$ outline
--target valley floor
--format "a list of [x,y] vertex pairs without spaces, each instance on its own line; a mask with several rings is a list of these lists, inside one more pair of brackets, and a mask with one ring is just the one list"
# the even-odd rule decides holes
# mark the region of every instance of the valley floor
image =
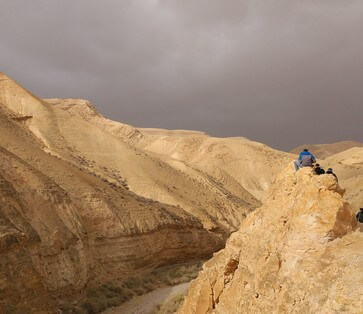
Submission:
[[165,303],[176,296],[187,292],[190,283],[184,283],[171,287],[161,288],[149,293],[135,298],[117,307],[109,309],[103,312],[103,314],[148,314],[152,312],[158,305]]

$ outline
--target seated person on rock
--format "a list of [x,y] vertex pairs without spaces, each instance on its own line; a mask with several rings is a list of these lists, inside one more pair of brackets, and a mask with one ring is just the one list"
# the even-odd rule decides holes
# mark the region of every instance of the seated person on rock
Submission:
[[318,163],[314,165],[314,170],[315,174],[319,175],[324,174],[325,174],[325,171]]
[[328,174],[333,175],[337,180],[337,177],[335,173],[334,173],[332,168],[328,168],[328,171],[327,169],[326,174]]
[[360,208],[360,211],[356,214],[356,218],[358,222],[363,223],[363,208]]
[[312,167],[313,165],[316,161],[315,157],[306,149],[304,149],[299,155],[298,159],[294,161],[294,165],[295,171],[298,171],[300,168],[305,167]]

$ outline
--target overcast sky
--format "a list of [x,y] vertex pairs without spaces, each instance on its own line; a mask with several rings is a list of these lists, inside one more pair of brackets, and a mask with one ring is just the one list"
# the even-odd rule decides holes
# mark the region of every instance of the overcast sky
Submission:
[[363,0],[278,0],[270,1],[248,0],[59,0],[0,0],[0,69],[39,97],[78,98],[89,99],[106,117],[136,126],[201,130],[215,136],[244,136],[277,148],[288,150],[305,143],[325,143],[343,140],[363,140]]

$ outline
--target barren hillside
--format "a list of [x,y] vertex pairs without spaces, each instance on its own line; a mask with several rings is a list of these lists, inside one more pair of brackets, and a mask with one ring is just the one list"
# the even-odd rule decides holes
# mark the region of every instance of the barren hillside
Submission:
[[343,142],[339,142],[330,144],[306,144],[296,148],[291,151],[291,153],[295,154],[299,154],[304,148],[306,148],[313,153],[315,157],[321,159],[319,158],[324,159],[332,155],[342,152],[351,148],[358,147],[363,147],[363,143],[358,142],[354,141],[341,141]]
[[[122,124],[116,124],[129,131],[115,131],[107,126],[117,123],[105,124],[87,121],[83,116],[48,103],[35,97],[3,74],[0,86],[0,101],[13,111],[25,117],[32,117],[24,121],[30,130],[45,144],[45,150],[77,166],[101,177],[117,186],[127,186],[130,190],[144,197],[181,207],[188,212],[199,218],[207,229],[215,231],[225,238],[229,233],[237,228],[247,213],[258,206],[259,202],[242,187],[237,187],[233,195],[217,184],[211,178],[197,170],[181,164],[170,164],[156,155],[126,143],[120,133],[124,136],[133,128]],[[87,104],[87,109],[93,109]]]
[[199,181],[201,175],[205,177],[201,181],[208,179],[220,184],[230,193],[243,199],[247,199],[246,190],[256,198],[262,200],[266,192],[276,176],[293,158],[290,154],[275,150],[265,145],[241,137],[237,138],[213,138],[202,132],[185,130],[172,130],[136,128],[104,118],[95,108],[92,104],[84,100],[74,99],[52,99],[47,101],[66,111],[79,116],[108,133],[147,152],[149,156],[154,156],[179,171],[186,173],[194,179]]
[[[216,180],[223,183],[226,187],[230,186],[231,182],[236,182],[258,199],[263,200],[265,194],[268,189],[275,178],[276,174],[282,170],[287,164],[293,160],[293,156],[287,153],[275,150],[263,144],[251,141],[245,138],[217,138],[200,135],[185,136],[176,134],[166,135],[158,135],[150,136],[151,140],[143,149],[167,156],[179,161],[186,162],[203,172],[208,173]],[[144,132],[142,128],[140,132]],[[145,134],[149,134],[148,130]]]
[[[0,308],[6,312],[53,312],[63,298],[82,300],[92,289],[117,278],[124,278],[140,271],[189,260],[205,258],[221,248],[230,232],[236,230],[246,215],[261,203],[239,185],[233,182],[235,195],[207,174],[186,164],[130,145],[135,137],[138,144],[149,139],[130,126],[114,123],[105,124],[87,121],[85,117],[37,98],[2,73],[0,79],[0,203],[0,259],[3,266],[0,272],[1,291]],[[88,103],[86,108],[93,109]]]

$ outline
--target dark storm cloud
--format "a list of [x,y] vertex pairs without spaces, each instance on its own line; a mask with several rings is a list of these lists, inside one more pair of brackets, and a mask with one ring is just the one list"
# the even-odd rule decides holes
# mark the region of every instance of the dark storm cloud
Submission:
[[217,136],[244,136],[280,148],[288,149],[306,143],[321,143],[347,139],[363,141],[361,122],[363,115],[363,61],[363,44],[361,38],[363,26],[363,4],[360,0],[342,1],[335,0],[315,1],[278,0],[274,1],[170,0],[77,1],[63,0],[46,1],[0,0],[1,70],[41,97],[76,97],[90,99],[107,117],[137,126],[192,129],[200,129]]

